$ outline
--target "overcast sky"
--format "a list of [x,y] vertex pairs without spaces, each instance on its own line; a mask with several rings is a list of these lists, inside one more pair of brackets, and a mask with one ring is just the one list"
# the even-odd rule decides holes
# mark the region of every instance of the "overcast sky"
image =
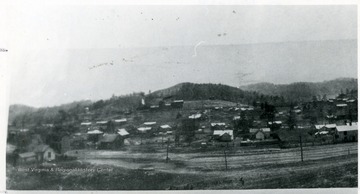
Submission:
[[83,99],[95,100],[108,98],[113,94],[118,95],[141,91],[147,92],[168,87],[181,82],[212,83],[220,83],[236,86],[243,84],[259,82],[288,83],[299,81],[320,81],[343,77],[357,77],[357,6],[243,6],[84,6],[60,6],[12,7],[10,13],[11,20],[8,24],[11,44],[8,51],[11,61],[11,79],[10,104],[19,103],[34,106],[51,106]]

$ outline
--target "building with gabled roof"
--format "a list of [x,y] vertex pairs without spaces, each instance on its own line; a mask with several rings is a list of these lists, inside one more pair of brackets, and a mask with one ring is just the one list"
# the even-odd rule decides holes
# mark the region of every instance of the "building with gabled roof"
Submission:
[[233,134],[233,130],[214,130],[213,134],[214,138],[220,141],[232,141],[234,138]]
[[36,157],[37,161],[41,163],[47,161],[51,161],[55,160],[56,156],[56,154],[54,150],[48,145],[43,144],[41,145],[36,146],[34,150],[33,151],[36,155]]
[[250,131],[251,136],[256,139],[262,140],[266,139],[270,137],[271,129],[269,128],[250,128],[249,133]]
[[117,149],[124,145],[124,138],[118,134],[103,134],[105,135],[101,136],[98,143],[99,143],[99,149],[110,149],[112,150]]

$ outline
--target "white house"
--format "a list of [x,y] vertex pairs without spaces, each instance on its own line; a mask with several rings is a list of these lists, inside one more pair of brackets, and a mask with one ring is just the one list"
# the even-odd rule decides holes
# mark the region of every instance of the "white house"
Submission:
[[347,125],[336,126],[336,141],[340,142],[357,141],[358,133],[358,125],[356,124],[349,125],[351,124]]

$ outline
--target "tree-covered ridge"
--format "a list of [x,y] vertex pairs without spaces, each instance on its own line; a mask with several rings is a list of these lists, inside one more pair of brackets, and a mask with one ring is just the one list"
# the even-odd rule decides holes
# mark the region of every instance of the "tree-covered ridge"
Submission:
[[[19,105],[11,105],[9,108],[9,123],[13,126],[20,127],[25,126],[25,124],[37,125],[49,123],[56,124],[63,124],[84,121],[81,117],[87,110],[91,112],[95,116],[93,117],[102,118],[110,117],[113,115],[133,110],[140,106],[141,100],[145,95],[142,93],[133,93],[133,94],[118,96],[113,96],[109,99],[105,100],[100,100],[93,102],[88,100],[86,101],[80,101],[53,107],[36,108],[32,108],[31,111],[26,108],[19,110]],[[18,114],[13,114],[15,112]]]
[[357,79],[353,78],[341,78],[322,82],[300,82],[289,84],[280,84],[264,83],[260,83],[243,86],[240,88],[246,91],[254,91],[266,95],[274,95],[283,96],[287,100],[292,100],[297,101],[301,100],[304,101],[311,100],[315,96],[318,98],[322,98],[324,95],[328,97],[332,97],[340,93],[344,93],[353,90],[357,90]]

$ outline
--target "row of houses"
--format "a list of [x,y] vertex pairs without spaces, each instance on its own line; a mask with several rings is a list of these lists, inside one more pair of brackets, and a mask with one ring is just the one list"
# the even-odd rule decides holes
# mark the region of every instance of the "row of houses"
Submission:
[[147,105],[146,105],[144,100],[142,101],[142,105],[143,105],[142,109],[158,110],[169,109],[179,109],[183,108],[184,102],[184,100],[174,100],[170,102],[170,101],[162,99],[164,100],[158,100],[157,104]]
[[316,136],[329,135],[333,135],[336,142],[344,142],[357,141],[358,139],[358,124],[355,122],[351,122],[344,125],[330,124],[318,125],[314,125],[314,129],[318,130],[317,131],[315,134]]

